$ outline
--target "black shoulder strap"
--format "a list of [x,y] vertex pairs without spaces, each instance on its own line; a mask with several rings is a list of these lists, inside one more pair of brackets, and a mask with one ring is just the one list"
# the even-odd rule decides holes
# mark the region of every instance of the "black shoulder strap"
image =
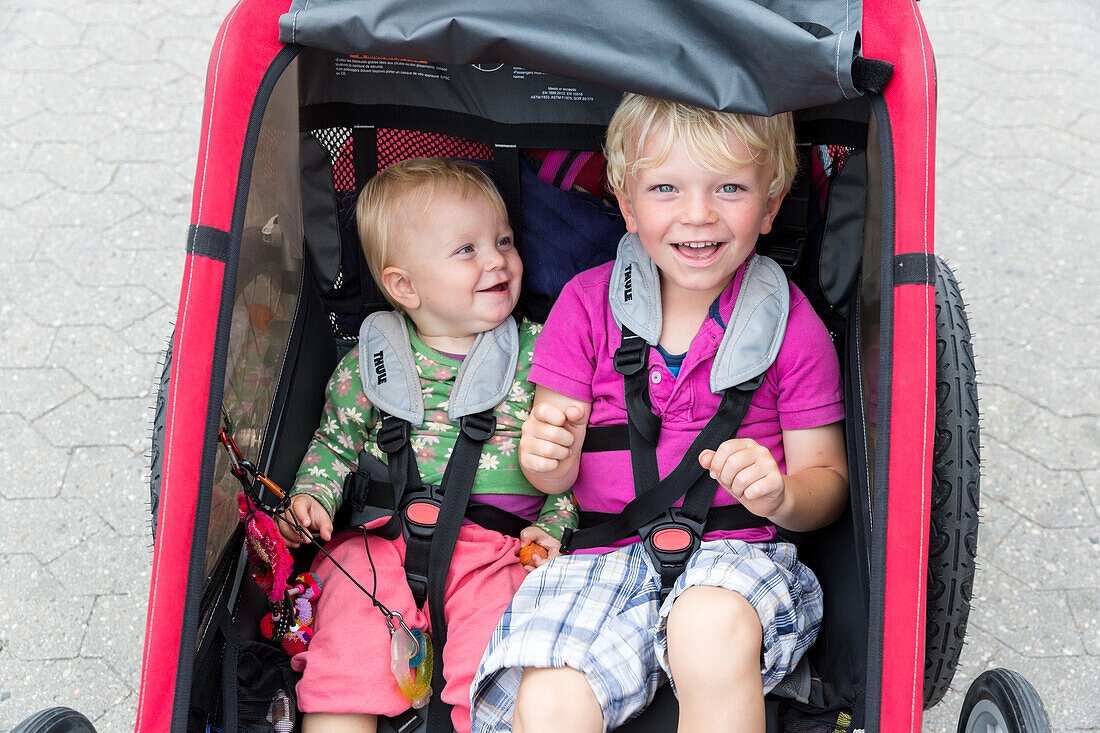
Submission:
[[443,600],[446,581],[452,557],[474,482],[484,444],[495,433],[495,417],[491,409],[477,414],[461,417],[460,430],[441,482],[442,503],[428,553],[427,572],[428,580],[427,587],[428,609],[432,626],[434,662],[432,688],[435,692],[429,704],[427,722],[427,731],[451,730],[450,714],[452,706],[441,701],[441,693],[444,685],[442,652],[446,643],[447,635]]
[[[611,520],[595,526],[575,531],[563,542],[569,550],[606,546],[637,533],[638,529],[656,518],[687,493],[697,482],[710,487],[713,499],[713,491],[717,486],[698,462],[698,455],[705,449],[714,449],[723,441],[734,435],[742,422],[751,402],[752,392],[736,388],[726,391],[716,413],[695,438],[680,462],[665,478],[650,484],[652,488],[644,489]],[[654,466],[656,462],[654,450],[643,446],[636,450],[631,442],[632,465],[637,452],[652,455]],[[639,478],[635,474],[635,487],[644,487]]]

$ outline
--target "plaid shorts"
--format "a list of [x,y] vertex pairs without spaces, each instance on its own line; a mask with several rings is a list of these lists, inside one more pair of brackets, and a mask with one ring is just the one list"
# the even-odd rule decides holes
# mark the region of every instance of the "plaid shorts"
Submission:
[[813,573],[798,560],[794,546],[787,543],[749,543],[737,540],[704,541],[676,582],[667,600],[659,607],[659,576],[652,568],[644,547],[639,543],[605,554],[580,554],[558,558],[528,575],[494,632],[471,689],[473,705],[473,731],[510,731],[514,704],[524,667],[553,668],[570,667],[584,672],[603,711],[605,730],[617,727],[642,711],[651,702],[663,674],[669,673],[665,640],[665,623],[675,598],[689,586],[717,586],[738,592],[754,606],[762,621],[764,650],[762,672],[765,693],[790,673],[816,638],[822,615],[822,591]]

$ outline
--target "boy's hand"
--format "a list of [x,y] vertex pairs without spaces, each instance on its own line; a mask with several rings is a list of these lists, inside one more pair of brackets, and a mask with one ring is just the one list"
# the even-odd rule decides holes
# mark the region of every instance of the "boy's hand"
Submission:
[[281,519],[277,521],[282,536],[288,548],[294,549],[300,546],[304,540],[294,528],[291,519],[296,519],[311,537],[315,531],[323,540],[327,541],[331,539],[333,526],[331,519],[322,505],[314,498],[306,494],[298,494],[292,498],[288,509],[284,514],[286,521]]
[[724,489],[756,516],[771,517],[779,511],[785,497],[785,480],[770,450],[749,438],[735,438],[723,442],[716,451],[704,450],[699,456],[699,462]]
[[563,407],[547,402],[538,402],[523,425],[519,449],[519,461],[523,471],[556,478],[558,474],[565,473],[572,465],[571,459],[579,455],[587,420],[586,410],[578,404],[569,404]]
[[[521,542],[520,557],[525,570],[530,572],[553,558],[561,555],[560,549],[561,543],[542,529],[532,525],[521,531],[520,538]],[[545,554],[538,550],[538,545],[546,550]],[[526,562],[524,562],[524,555],[529,555]],[[533,547],[529,551],[527,547]]]

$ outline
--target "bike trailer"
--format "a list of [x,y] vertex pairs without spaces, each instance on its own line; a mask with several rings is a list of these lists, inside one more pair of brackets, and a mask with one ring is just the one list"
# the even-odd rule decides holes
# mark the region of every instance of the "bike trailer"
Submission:
[[[503,192],[526,266],[524,314],[542,318],[568,276],[614,256],[602,243],[617,224],[599,183],[603,131],[624,90],[665,97],[713,109],[765,114],[794,110],[801,171],[772,232],[758,244],[809,297],[833,336],[844,370],[851,491],[848,510],[834,525],[799,537],[801,558],[817,572],[825,591],[825,621],[809,657],[811,673],[768,697],[768,730],[919,732],[923,710],[939,702],[952,679],[965,632],[976,548],[979,468],[975,375],[964,306],[950,270],[933,255],[936,69],[915,0],[614,0],[537,3],[293,0],[241,0],[226,17],[212,49],[179,310],[158,401],[153,473],[155,549],[136,732],[293,730],[293,675],[284,652],[259,634],[267,600],[248,576],[238,498],[242,460],[256,477],[289,488],[319,416],[325,384],[339,356],[352,347],[361,317],[383,304],[361,267],[354,239],[354,194],[376,171],[403,157],[441,155],[482,161]],[[1017,674],[997,669],[978,678],[964,706],[960,730],[1049,730],[1035,691]],[[666,685],[651,708],[620,730],[663,731],[675,726],[675,700]],[[54,710],[28,719],[21,731],[55,730],[46,719],[66,718],[82,731],[79,713]],[[380,724],[383,730],[424,730],[416,714]],[[229,429],[237,456],[222,448]]]

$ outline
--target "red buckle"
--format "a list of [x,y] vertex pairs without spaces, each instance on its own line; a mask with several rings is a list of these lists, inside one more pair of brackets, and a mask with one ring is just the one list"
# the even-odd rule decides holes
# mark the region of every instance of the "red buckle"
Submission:
[[658,550],[664,552],[677,552],[685,550],[691,546],[693,539],[691,533],[684,529],[676,527],[668,527],[655,531],[650,540],[653,546]]
[[426,501],[412,501],[405,509],[406,518],[411,522],[419,526],[426,527],[432,527],[436,524],[440,510],[440,505]]

